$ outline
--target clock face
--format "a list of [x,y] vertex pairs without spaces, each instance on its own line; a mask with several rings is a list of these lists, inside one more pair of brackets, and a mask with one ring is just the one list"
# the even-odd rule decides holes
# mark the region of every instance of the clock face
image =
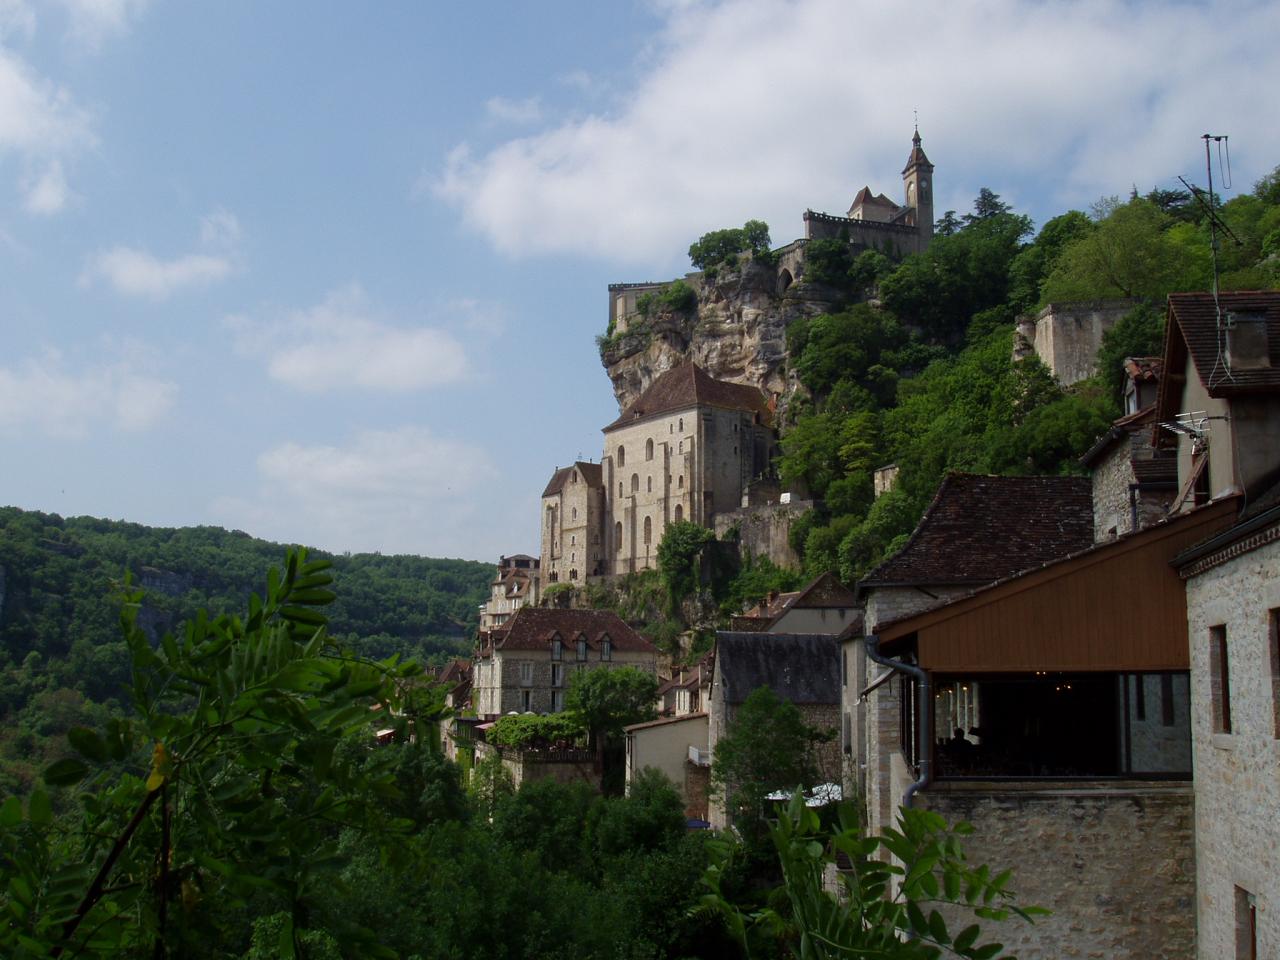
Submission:
[[920,180],[919,193],[922,200],[928,198],[929,192],[929,184],[927,180]]

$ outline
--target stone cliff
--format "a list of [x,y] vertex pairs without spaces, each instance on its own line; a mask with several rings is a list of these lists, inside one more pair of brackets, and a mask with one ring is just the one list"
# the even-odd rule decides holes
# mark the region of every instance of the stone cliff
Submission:
[[[647,315],[630,309],[636,298],[613,295],[610,306],[624,305],[614,313],[618,333],[601,341],[601,358],[613,384],[620,412],[661,374],[690,358],[716,379],[754,385],[777,398],[783,410],[794,393],[804,390],[792,373],[788,362],[786,329],[795,319],[835,311],[846,297],[830,287],[808,283],[792,283],[787,264],[767,265],[748,259],[737,271],[723,272],[710,282],[697,273],[685,279],[697,292],[697,308],[686,311],[653,310]],[[629,285],[628,293],[662,290],[663,284]]]

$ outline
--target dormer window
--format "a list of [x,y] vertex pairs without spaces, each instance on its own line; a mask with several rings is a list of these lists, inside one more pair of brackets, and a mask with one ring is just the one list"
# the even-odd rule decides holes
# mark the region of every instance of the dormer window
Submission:
[[558,636],[553,639],[551,645],[551,659],[554,661],[559,661],[563,659],[563,645],[561,640]]
[[587,643],[584,637],[579,637],[577,644],[577,657],[578,661],[585,661],[587,658]]
[[601,637],[600,653],[600,661],[610,661],[612,658],[612,645],[611,640],[607,634]]

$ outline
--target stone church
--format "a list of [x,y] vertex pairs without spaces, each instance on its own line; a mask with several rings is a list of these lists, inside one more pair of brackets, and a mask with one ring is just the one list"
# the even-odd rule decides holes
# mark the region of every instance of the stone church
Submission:
[[669,523],[687,520],[712,528],[715,516],[738,508],[750,482],[768,471],[776,442],[771,403],[757,387],[716,380],[690,360],[660,376],[611,423],[604,427],[604,452],[601,464],[579,462],[555,471],[542,496],[541,564],[545,585],[562,582],[579,584],[592,577],[624,574],[656,567],[656,550]]

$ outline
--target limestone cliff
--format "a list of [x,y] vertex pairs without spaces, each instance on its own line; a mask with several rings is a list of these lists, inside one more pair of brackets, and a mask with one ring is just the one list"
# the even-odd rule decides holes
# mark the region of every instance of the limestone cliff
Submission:
[[620,412],[660,375],[686,359],[693,359],[716,379],[755,385],[777,398],[782,409],[796,392],[804,390],[792,374],[788,361],[786,329],[796,318],[834,311],[843,297],[834,289],[812,283],[792,283],[786,263],[770,266],[747,260],[738,270],[722,273],[711,282],[696,274],[685,279],[698,293],[697,309],[681,312],[653,310],[648,317],[631,309],[637,292],[661,290],[662,284],[626,285],[630,299],[611,288],[611,304],[619,333],[601,342],[601,359],[611,379]]

